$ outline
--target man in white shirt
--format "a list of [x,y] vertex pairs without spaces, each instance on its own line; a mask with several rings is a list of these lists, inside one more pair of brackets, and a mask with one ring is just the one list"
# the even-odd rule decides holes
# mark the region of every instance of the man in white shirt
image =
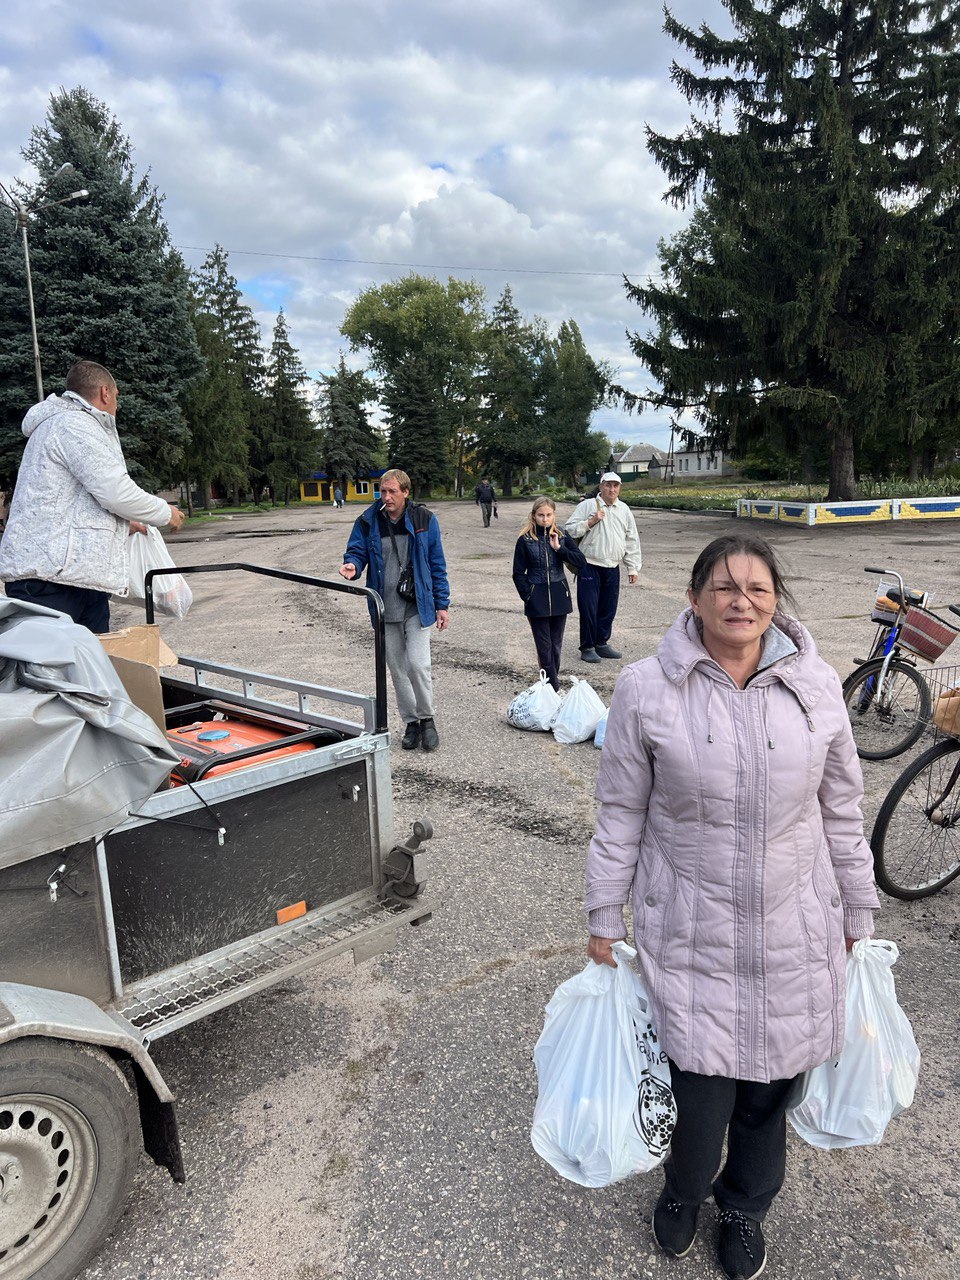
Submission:
[[609,644],[614,619],[617,611],[620,587],[620,564],[624,565],[631,585],[636,582],[641,565],[641,550],[635,519],[631,509],[619,500],[622,479],[616,473],[608,472],[601,477],[598,498],[586,499],[578,505],[565,524],[565,533],[580,541],[580,549],[588,562],[577,578],[577,600],[580,619],[580,647],[582,660],[595,664],[603,658],[618,659],[623,655]]
[[127,593],[129,574],[128,534],[145,534],[147,525],[180,529],[184,519],[183,511],[140,488],[129,476],[116,427],[118,391],[114,376],[101,364],[84,360],[70,367],[63,396],[52,395],[28,411],[22,429],[27,441],[0,550],[0,576],[7,596],[56,609],[97,634],[109,631],[109,595]]

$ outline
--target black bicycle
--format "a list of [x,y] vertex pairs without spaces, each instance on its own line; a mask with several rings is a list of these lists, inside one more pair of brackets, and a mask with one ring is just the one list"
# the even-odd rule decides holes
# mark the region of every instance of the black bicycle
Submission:
[[[859,757],[869,760],[889,759],[906,751],[920,739],[929,724],[932,706],[929,684],[915,666],[918,657],[934,663],[960,632],[926,607],[929,595],[906,587],[901,575],[892,569],[865,568],[865,572],[895,578],[898,586],[881,581],[871,616],[878,626],[870,653],[843,682],[843,693]],[[960,608],[950,605],[951,611],[960,615]]]

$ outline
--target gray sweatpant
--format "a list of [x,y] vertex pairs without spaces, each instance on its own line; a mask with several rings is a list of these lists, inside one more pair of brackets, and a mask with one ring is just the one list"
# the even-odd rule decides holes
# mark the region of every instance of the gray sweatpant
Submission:
[[386,622],[385,627],[385,647],[387,664],[393,681],[400,717],[405,725],[414,721],[433,717],[430,637],[432,628],[422,626],[419,615],[415,614],[402,622]]

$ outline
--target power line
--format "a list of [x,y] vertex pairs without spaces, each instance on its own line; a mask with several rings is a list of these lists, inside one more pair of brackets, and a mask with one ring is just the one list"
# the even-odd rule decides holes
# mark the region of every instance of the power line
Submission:
[[[458,266],[446,264],[408,262],[384,260],[350,259],[310,255],[227,249],[229,255],[254,256],[283,260],[292,260],[351,265],[369,265],[443,271],[476,272],[494,272],[513,275],[530,274],[575,277],[611,278],[622,279],[624,272],[611,272],[483,266]],[[209,247],[181,245],[176,247],[182,251],[213,252]],[[646,279],[651,282],[655,277],[647,275]]]

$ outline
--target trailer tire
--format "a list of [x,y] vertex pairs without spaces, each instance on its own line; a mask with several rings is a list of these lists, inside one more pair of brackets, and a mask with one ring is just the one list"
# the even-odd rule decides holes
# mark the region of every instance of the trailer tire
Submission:
[[71,1280],[100,1246],[119,1216],[140,1153],[138,1107],[127,1079],[112,1058],[100,1048],[32,1036],[0,1046],[0,1280]]

